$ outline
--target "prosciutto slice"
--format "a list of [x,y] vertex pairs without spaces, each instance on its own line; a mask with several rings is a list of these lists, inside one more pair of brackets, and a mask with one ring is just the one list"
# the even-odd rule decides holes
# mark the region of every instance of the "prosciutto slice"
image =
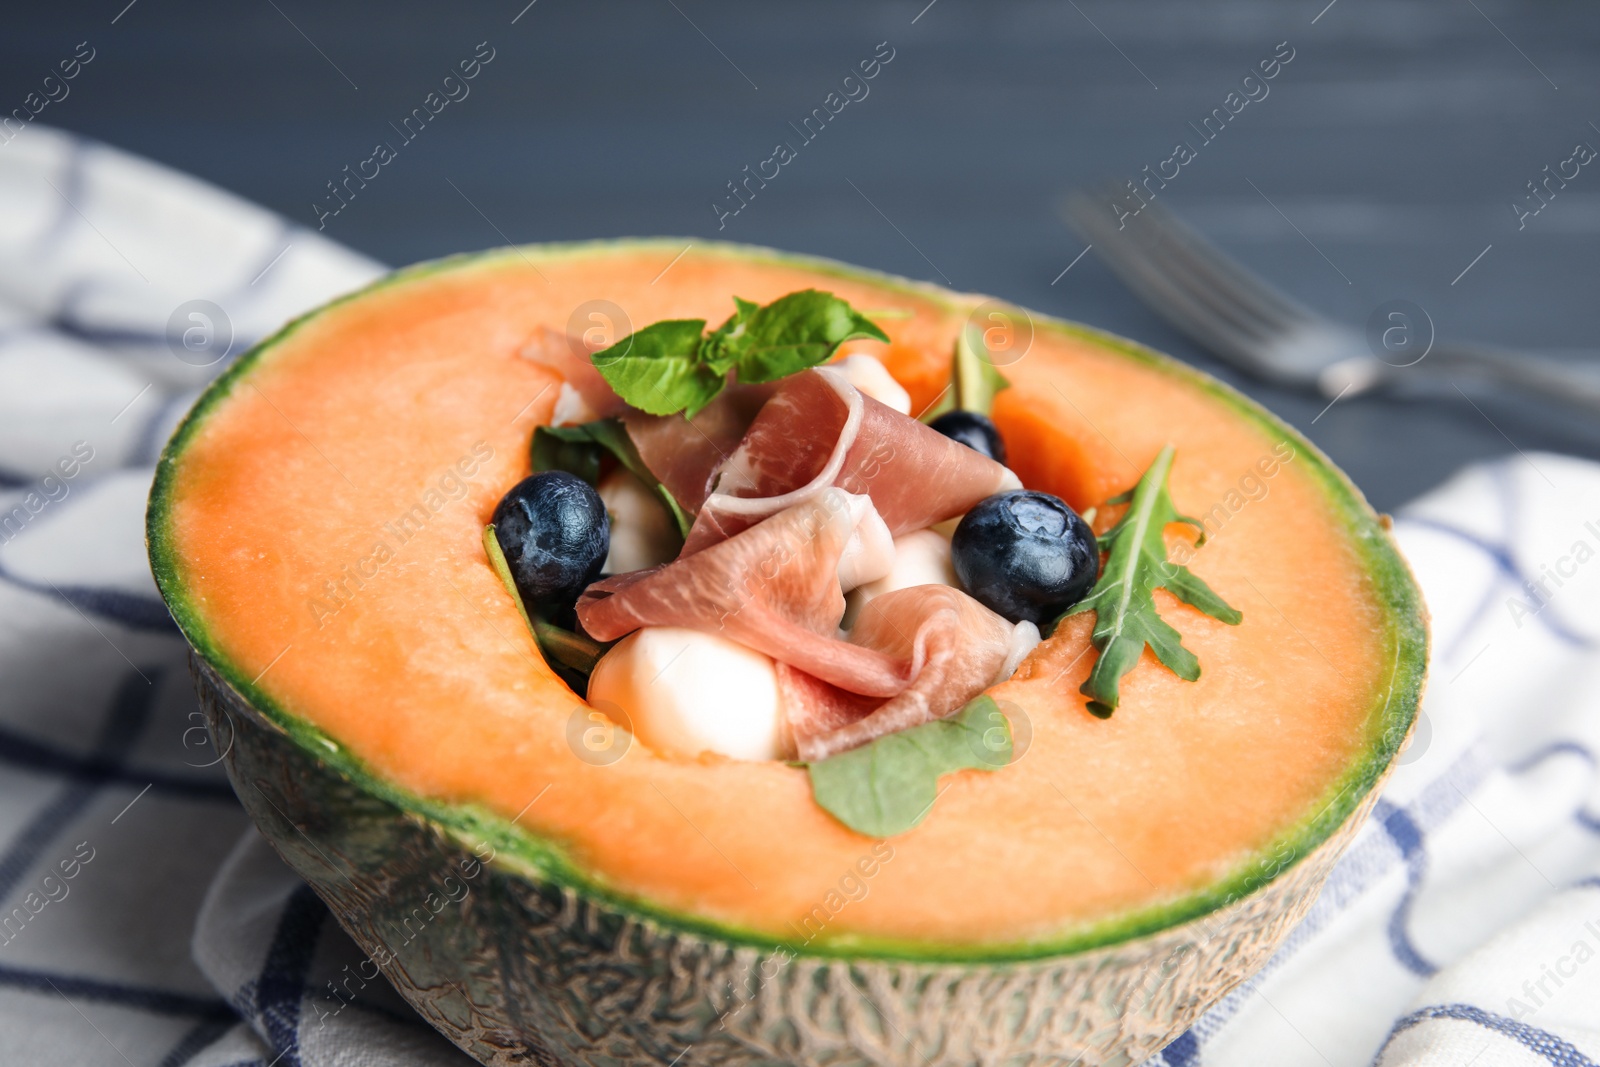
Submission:
[[619,414],[627,407],[592,363],[592,350],[581,338],[546,327],[539,327],[519,351],[522,357],[551,369],[564,380],[552,418],[552,425],[578,424]]
[[811,674],[791,663],[780,668],[779,681],[788,726],[801,760],[816,761],[904,729],[945,717],[1009,674],[1040,639],[1032,623],[1011,624],[955,587],[925,584],[891,592],[870,601],[849,636],[849,644],[877,651],[905,664],[906,686],[886,701],[873,700]]
[[629,408],[621,419],[643,462],[687,512],[699,512],[711,492],[716,473],[740,443],[759,412],[776,390],[776,384],[745,385],[735,384],[727,387],[690,420],[680,415],[658,416]]
[[751,422],[748,431],[718,470],[683,549],[684,556],[697,552],[832,487],[868,496],[895,537],[962,514],[988,495],[1021,485],[1007,468],[867,396],[830,368],[815,368],[784,379]]
[[674,625],[720,634],[835,685],[879,700],[900,693],[910,681],[911,659],[874,648],[837,639],[837,626],[845,608],[840,577],[842,560],[854,579],[861,579],[861,544],[885,540],[869,500],[835,489],[815,496],[698,553],[654,568],[606,578],[590,586],[577,602],[578,617],[586,633],[601,641],[615,640],[642,626]]

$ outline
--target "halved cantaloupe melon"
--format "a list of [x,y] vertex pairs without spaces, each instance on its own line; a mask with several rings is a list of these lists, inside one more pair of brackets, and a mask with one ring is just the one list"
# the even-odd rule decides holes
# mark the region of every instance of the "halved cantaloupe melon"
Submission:
[[[665,758],[637,744],[613,761],[584,748],[589,709],[548,669],[485,557],[479,534],[500,495],[528,472],[528,437],[555,405],[557,380],[518,351],[540,327],[564,328],[589,301],[611,301],[635,328],[662,318],[724,318],[735,295],[762,302],[807,286],[831,290],[880,320],[894,341],[849,346],[881,355],[921,410],[944,388],[953,338],[981,299],[817,260],[700,242],[624,241],[500,251],[412,267],[295,322],[239,360],[201,399],[161,458],[147,521],[152,564],[165,598],[194,650],[202,695],[243,804],[388,976],[442,1030],[485,1062],[878,1063],[1129,1063],[1151,1052],[1264,959],[1303,911],[1370,804],[1417,711],[1427,650],[1420,596],[1377,516],[1314,446],[1221,384],[1128,342],[1041,316],[993,411],[1021,479],[1086,509],[1128,488],[1167,442],[1177,446],[1171,495],[1213,533],[1189,566],[1245,616],[1227,627],[1157,592],[1158,606],[1204,665],[1199,682],[1182,682],[1147,656],[1123,682],[1121,707],[1109,721],[1089,715],[1079,689],[1093,660],[1088,617],[1071,618],[995,693],[1027,747],[1006,769],[953,775],[920,828],[881,844],[850,832],[814,804],[804,770],[776,762]],[[1170,544],[1182,559],[1190,539],[1174,526]]]

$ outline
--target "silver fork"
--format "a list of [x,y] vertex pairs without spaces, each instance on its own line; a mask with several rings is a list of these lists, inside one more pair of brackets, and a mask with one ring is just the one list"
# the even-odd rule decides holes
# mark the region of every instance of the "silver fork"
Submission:
[[[1222,359],[1268,381],[1295,387],[1313,387],[1329,399],[1399,385],[1458,389],[1457,376],[1483,386],[1510,388],[1590,414],[1600,414],[1600,378],[1550,359],[1479,345],[1432,343],[1418,355],[1406,349],[1417,323],[1396,321],[1394,337],[1409,339],[1391,351],[1387,327],[1373,346],[1362,331],[1317,314],[1254,276],[1154,202],[1119,223],[1112,207],[1123,195],[1114,189],[1100,196],[1074,191],[1064,205],[1069,222],[1099,252],[1115,274],[1170,324]],[[1374,354],[1381,346],[1389,360]]]

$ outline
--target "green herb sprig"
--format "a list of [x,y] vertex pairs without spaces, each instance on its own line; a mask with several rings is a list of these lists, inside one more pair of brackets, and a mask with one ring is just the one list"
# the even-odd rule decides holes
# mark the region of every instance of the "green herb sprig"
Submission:
[[548,665],[565,681],[580,693],[586,688],[589,675],[600,658],[612,645],[598,642],[581,633],[565,629],[529,612],[517,588],[506,559],[496,537],[494,524],[488,524],[483,533],[483,544],[491,566],[511,596]]
[[922,823],[938,796],[938,780],[942,775],[963,769],[997,770],[1012,761],[1013,745],[1009,722],[992,697],[983,694],[970,702],[956,715],[885,735],[866,744],[807,765],[815,801],[847,827],[868,836],[882,838],[904,833]]
[[707,335],[704,319],[664,320],[642,328],[590,357],[594,365],[623,401],[652,415],[697,414],[726,386],[731,372],[740,383],[770,382],[827,361],[842,343],[854,339],[890,340],[879,327],[832,293],[810,289],[789,294],[764,306],[735,297],[736,313]]
[[562,470],[575,475],[593,485],[598,485],[602,455],[609,453],[627,470],[638,478],[663,504],[671,515],[681,536],[686,538],[694,517],[681,507],[671,492],[645,465],[625,427],[619,419],[611,418],[563,427],[541,426],[535,429],[531,444],[532,471]]
[[954,346],[951,369],[951,384],[930,407],[919,416],[921,421],[930,422],[951,411],[969,411],[988,416],[992,411],[994,396],[1011,385],[996,367],[985,343],[982,329],[970,321],[961,329]]
[[1110,504],[1128,503],[1127,511],[1111,529],[1097,539],[1108,555],[1096,584],[1087,597],[1065,613],[1064,617],[1092,610],[1097,613],[1091,640],[1100,655],[1080,691],[1091,698],[1087,706],[1092,714],[1108,718],[1119,704],[1119,682],[1136,664],[1147,645],[1162,664],[1186,681],[1196,681],[1200,675],[1199,659],[1182,645],[1181,637],[1156,611],[1152,591],[1163,587],[1184,602],[1229,625],[1237,625],[1243,617],[1184,566],[1168,560],[1163,532],[1168,524],[1182,522],[1199,530],[1198,545],[1205,541],[1204,527],[1199,520],[1178,513],[1166,486],[1175,453],[1172,445],[1164,447],[1131,491],[1109,500]]

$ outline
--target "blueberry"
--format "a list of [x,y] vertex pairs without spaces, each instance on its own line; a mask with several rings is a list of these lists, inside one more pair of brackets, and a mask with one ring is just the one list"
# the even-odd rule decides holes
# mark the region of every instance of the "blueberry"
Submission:
[[1044,627],[1087,594],[1098,576],[1100,560],[1097,539],[1087,523],[1060,498],[1037,491],[1015,490],[990,496],[971,509],[958,525],[952,539],[953,565],[960,583],[974,598],[1014,623],[1027,620]]
[[609,517],[599,494],[586,481],[564,471],[548,471],[526,478],[510,490],[496,507],[492,520],[496,537],[529,614],[551,617],[565,614],[584,589],[598,578],[609,550]]
[[955,410],[940,416],[929,423],[930,427],[942,434],[1002,464],[1006,464],[1006,451],[1004,442],[993,422],[985,415],[969,411]]

